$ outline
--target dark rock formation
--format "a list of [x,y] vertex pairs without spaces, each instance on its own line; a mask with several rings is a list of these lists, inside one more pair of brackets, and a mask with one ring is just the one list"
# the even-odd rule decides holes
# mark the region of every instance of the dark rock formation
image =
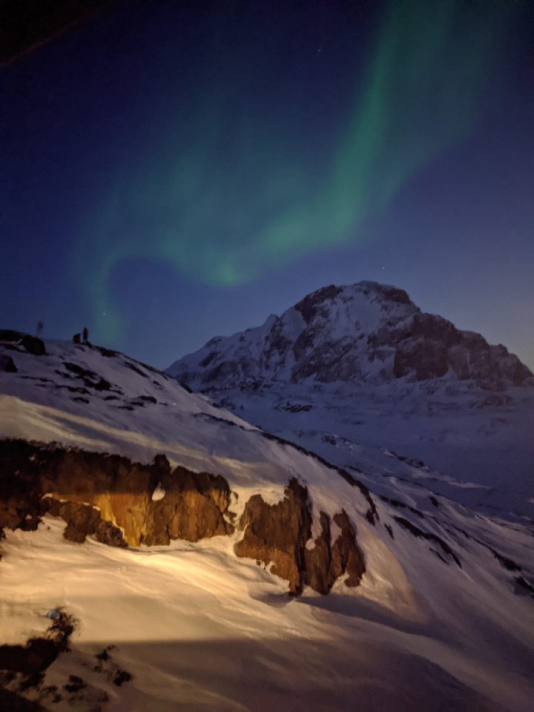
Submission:
[[99,541],[110,546],[127,547],[122,531],[117,526],[101,518],[100,511],[97,507],[79,502],[67,501],[60,501],[51,497],[46,497],[42,502],[42,511],[61,518],[68,524],[63,536],[68,540],[78,543],[83,543],[88,536],[93,536]]
[[296,479],[292,479],[285,491],[285,499],[274,505],[267,504],[260,495],[255,495],[249,499],[239,522],[239,528],[244,530],[244,536],[235,546],[235,553],[241,557],[252,558],[265,565],[271,565],[270,572],[289,581],[290,594],[299,595],[306,584],[321,594],[328,593],[337,578],[347,573],[346,585],[351,586],[358,585],[365,570],[363,557],[356,544],[355,529],[344,511],[335,515],[334,520],[341,530],[341,534],[332,545],[330,519],[325,513],[321,513],[321,534],[315,541],[312,549],[306,546],[311,537],[312,515],[307,488],[299,484]]
[[14,692],[0,688],[0,710],[5,710],[11,712],[46,712],[44,707],[38,703],[26,699]]
[[309,323],[320,313],[328,317],[326,306],[328,302],[336,298],[343,289],[334,285],[330,285],[311,293],[295,305],[295,309],[301,313],[306,323]]
[[18,371],[12,357],[5,354],[0,354],[0,372],[15,373]]
[[305,559],[305,546],[311,534],[312,518],[309,505],[307,488],[300,485],[296,479],[292,479],[285,491],[285,498],[275,505],[268,505],[259,494],[252,496],[248,501],[239,522],[239,528],[244,530],[243,539],[235,545],[235,553],[241,557],[254,559],[267,565],[272,563],[271,572],[289,581],[290,593],[300,594],[304,585]]
[[194,542],[206,537],[223,536],[233,532],[233,526],[225,518],[230,502],[230,489],[227,482],[222,476],[205,473],[195,473],[178,466],[174,471],[166,474],[161,478],[161,485],[165,491],[165,496],[161,499],[151,503],[150,511],[151,525],[143,539],[146,545],[168,544],[172,539],[183,539]]
[[58,610],[55,618],[44,637],[33,638],[29,640],[25,646],[19,645],[0,645],[0,670],[20,673],[27,676],[31,676],[41,672],[50,666],[56,659],[60,653],[67,650],[70,637],[74,631],[76,623],[74,619],[64,611]]
[[111,383],[94,372],[88,369],[83,368],[75,363],[65,362],[64,366],[68,373],[73,374],[73,377],[77,378],[83,381],[84,385],[89,388],[99,391],[107,391],[112,389]]
[[329,517],[321,511],[320,520],[322,531],[321,535],[316,539],[314,549],[305,549],[306,578],[307,584],[316,591],[322,594],[328,593],[337,579],[344,574],[348,574],[344,584],[350,587],[358,586],[365,571],[364,559],[356,544],[355,530],[344,510],[334,516],[334,522],[341,528],[341,533],[332,545],[331,540],[331,526]]
[[[450,546],[442,539],[433,533],[427,532],[418,527],[408,520],[402,517],[394,516],[394,520],[405,529],[409,531],[413,536],[435,542],[441,549],[443,553],[451,557],[458,567],[462,568],[461,562],[459,558]],[[434,552],[437,553],[440,559],[447,563],[447,560],[441,556],[438,552]]]
[[53,642],[49,640],[41,638],[33,638],[25,646],[19,645],[4,645],[0,646],[0,669],[15,672],[19,672],[25,675],[29,675],[41,672],[51,665],[57,657],[58,652]]
[[46,351],[44,343],[40,338],[14,330],[0,329],[0,342],[4,342],[10,345],[17,350],[23,351],[36,356],[46,355]]

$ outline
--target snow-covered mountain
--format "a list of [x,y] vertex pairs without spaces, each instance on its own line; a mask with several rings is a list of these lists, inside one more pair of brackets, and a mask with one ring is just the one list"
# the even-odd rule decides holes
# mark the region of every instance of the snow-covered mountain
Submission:
[[0,331],[0,527],[0,701],[5,709],[90,710],[174,710],[336,712],[361,706],[371,710],[470,710],[528,712],[534,693],[531,671],[534,652],[534,541],[528,525],[481,515],[428,488],[423,464],[389,451],[387,473],[370,463],[348,469],[250,424],[199,394],[190,393],[167,375],[116,352],[94,346],[42,341],[15,332]]
[[[481,336],[459,330],[443,318],[423,313],[402,290],[364,281],[351,287],[329,287],[316,291],[279,317],[270,317],[263,326],[227,337],[211,339],[203,348],[173,364],[167,371],[183,383],[209,394],[217,402],[255,424],[307,448],[342,467],[373,474],[369,483],[385,482],[399,474],[392,466],[392,453],[422,465],[416,469],[418,480],[431,490],[486,513],[492,513],[508,519],[534,521],[534,387],[530,370],[502,346],[489,346]],[[397,480],[393,489],[403,485]]]
[[485,389],[500,389],[509,384],[520,385],[533,376],[530,370],[503,346],[490,346],[480,334],[459,330],[446,319],[422,312],[401,289],[372,282],[361,282],[351,286],[328,286],[310,294],[279,317],[271,315],[263,325],[228,337],[214,337],[198,351],[177,361],[168,369],[168,373],[199,390],[261,385],[267,381],[330,383],[334,382],[365,383],[381,383],[399,379],[424,380],[446,378],[455,381],[470,381]]

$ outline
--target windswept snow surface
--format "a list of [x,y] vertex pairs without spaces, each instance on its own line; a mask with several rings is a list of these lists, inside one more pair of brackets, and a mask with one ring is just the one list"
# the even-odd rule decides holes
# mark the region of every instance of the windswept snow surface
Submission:
[[244,389],[214,389],[209,392],[212,398],[256,425],[314,451],[329,461],[359,474],[374,491],[395,494],[401,488],[417,498],[442,495],[485,514],[534,526],[534,387],[508,388],[502,393],[488,393],[468,384],[447,384],[436,380],[423,383],[400,383],[377,385],[268,383],[251,391]]
[[[320,596],[306,589],[300,598],[288,598],[286,583],[252,561],[235,557],[233,546],[241,534],[204,540],[196,544],[177,542],[168,547],[115,549],[90,540],[81,545],[63,540],[64,523],[48,517],[35,532],[8,531],[0,546],[0,644],[22,642],[46,629],[45,613],[60,606],[80,620],[69,653],[62,654],[46,673],[46,684],[62,686],[72,673],[87,682],[87,700],[100,691],[109,695],[103,710],[206,710],[266,712],[272,710],[338,712],[342,710],[444,710],[530,712],[534,695],[534,600],[516,579],[534,582],[533,532],[524,524],[507,522],[477,513],[438,494],[432,502],[426,489],[419,495],[415,475],[393,504],[379,499],[381,481],[387,482],[389,499],[408,464],[383,451],[380,456],[392,464],[391,477],[376,476],[369,461],[357,478],[368,481],[380,518],[374,527],[365,517],[369,502],[331,466],[308,454],[265,437],[261,431],[201,396],[188,393],[171,379],[120,354],[69,344],[47,342],[45,357],[10,350],[18,373],[0,373],[0,434],[121,454],[145,462],[164,452],[172,463],[225,476],[237,496],[231,509],[238,514],[254,492],[273,504],[281,499],[288,480],[295,476],[308,485],[316,519],[319,510],[332,514],[344,508],[355,526],[367,569],[359,588],[349,589],[339,580],[330,596]],[[111,644],[113,662],[134,676],[120,688],[95,667],[95,655]],[[66,698],[48,709],[72,709]],[[426,534],[416,537],[398,518]],[[80,698],[77,709],[89,711],[91,703]]]

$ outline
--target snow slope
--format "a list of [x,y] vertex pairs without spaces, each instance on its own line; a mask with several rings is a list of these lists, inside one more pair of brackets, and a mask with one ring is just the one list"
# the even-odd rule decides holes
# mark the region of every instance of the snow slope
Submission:
[[[241,531],[192,543],[178,540],[165,547],[112,548],[91,539],[80,545],[63,539],[63,522],[47,516],[35,531],[7,530],[0,547],[0,643],[15,645],[43,632],[49,623],[44,614],[61,606],[79,621],[68,653],[64,653],[47,669],[44,682],[23,692],[27,698],[38,698],[46,709],[115,710],[287,710],[338,711],[363,706],[370,710],[530,710],[534,692],[532,664],[534,658],[533,537],[527,526],[483,516],[442,496],[418,495],[414,477],[396,502],[379,499],[385,490],[370,491],[379,518],[372,524],[368,517],[369,499],[346,476],[323,460],[271,437],[200,395],[191,394],[167,376],[116,352],[58,342],[46,342],[46,354],[35,356],[17,342],[4,343],[2,353],[12,358],[16,372],[0,372],[0,431],[2,436],[79,447],[96,452],[121,454],[148,464],[156,454],[165,454],[172,464],[224,476],[231,487],[236,520],[254,493],[273,504],[282,500],[288,481],[295,477],[308,487],[317,534],[320,511],[332,516],[343,507],[354,525],[366,567],[360,587],[350,588],[339,578],[330,594],[322,597],[307,587],[300,597],[287,597],[288,583],[252,560],[235,556],[234,545],[244,535]],[[133,678],[118,687],[113,681],[117,669],[126,670]],[[71,674],[83,679],[84,688],[72,691],[65,689]],[[378,483],[370,463],[357,477]],[[55,684],[63,699],[56,701],[49,688]],[[97,657],[111,645],[106,661]],[[3,682],[11,690],[21,681]]]
[[310,389],[297,384],[270,383],[250,391],[241,388],[210,391],[210,395],[225,407],[263,428],[306,447],[339,466],[358,471],[372,490],[392,482],[391,497],[401,487],[421,489],[421,496],[443,495],[480,512],[508,520],[523,522],[532,528],[534,517],[534,388],[508,388],[504,394],[490,396],[477,388],[457,386],[453,387],[430,382],[423,384],[387,384],[382,386],[318,385]]

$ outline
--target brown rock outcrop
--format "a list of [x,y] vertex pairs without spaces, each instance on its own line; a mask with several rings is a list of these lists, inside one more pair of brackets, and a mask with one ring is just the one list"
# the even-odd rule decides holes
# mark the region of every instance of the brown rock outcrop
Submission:
[[239,528],[244,530],[244,537],[235,545],[235,552],[239,557],[252,558],[265,565],[272,564],[270,572],[288,580],[290,593],[298,596],[306,584],[321,594],[328,594],[337,578],[348,573],[345,584],[357,587],[365,570],[363,556],[357,545],[355,529],[344,510],[333,517],[342,532],[332,544],[330,517],[322,511],[320,515],[321,533],[310,548],[306,547],[311,537],[312,515],[307,488],[299,484],[296,479],[292,479],[285,491],[285,499],[274,505],[268,505],[259,494],[249,498],[239,522]]
[[47,497],[43,502],[43,510],[54,516],[61,517],[67,524],[64,534],[65,539],[78,543],[83,543],[87,536],[94,536],[99,541],[108,545],[123,547],[127,545],[121,530],[110,522],[102,520],[98,507],[88,504],[68,501],[61,501]]
[[194,542],[206,537],[225,535],[233,532],[233,526],[224,519],[230,503],[230,489],[227,482],[222,476],[205,473],[195,473],[178,466],[172,473],[170,472],[161,478],[160,483],[166,494],[162,499],[149,503],[150,526],[142,542],[148,545],[168,544],[172,539],[183,539]]
[[305,550],[306,576],[308,585],[316,591],[323,594],[328,593],[336,580],[344,574],[348,574],[344,584],[350,587],[358,586],[365,570],[363,557],[356,543],[355,530],[344,510],[334,515],[334,521],[342,531],[332,545],[330,518],[322,511],[320,515],[320,520],[322,531],[321,535],[316,539],[314,548]]
[[239,557],[255,559],[265,565],[272,564],[271,573],[288,580],[290,593],[300,594],[304,585],[303,574],[305,570],[305,545],[311,534],[312,518],[308,502],[308,489],[300,485],[296,479],[292,479],[285,491],[285,498],[275,505],[268,505],[259,494],[252,496],[248,501],[239,522],[239,528],[244,530],[243,539],[235,545],[235,552]]
[[[222,476],[193,472],[178,466],[173,472],[165,456],[159,454],[151,465],[136,464],[125,457],[50,446],[46,447],[22,441],[0,440],[0,528],[35,530],[44,512],[63,518],[68,525],[64,535],[71,541],[83,542],[87,535],[94,535],[99,540],[113,545],[167,544],[173,539],[196,541],[203,538],[231,533],[234,527],[224,519],[230,502],[230,488]],[[152,496],[159,483],[165,492],[163,499],[153,501]]]

